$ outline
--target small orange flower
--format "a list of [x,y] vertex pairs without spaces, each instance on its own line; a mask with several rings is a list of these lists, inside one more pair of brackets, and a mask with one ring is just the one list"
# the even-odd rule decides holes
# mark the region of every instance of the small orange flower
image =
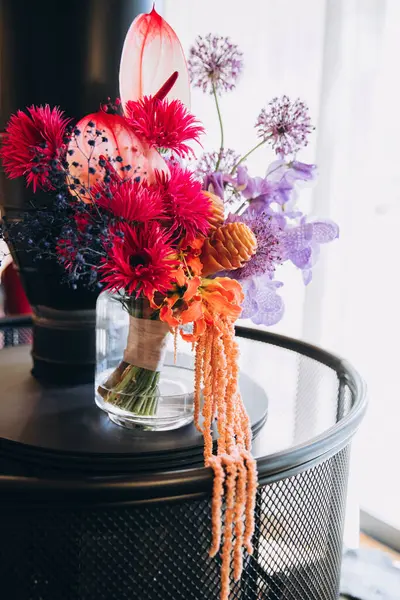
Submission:
[[185,263],[188,268],[190,268],[193,275],[201,275],[203,267],[202,263],[200,259],[200,255],[206,238],[196,238],[189,243],[181,247],[182,255],[182,262]]
[[244,297],[240,283],[228,278],[202,279],[198,275],[186,281],[186,289],[183,294],[180,290],[166,298],[160,310],[160,319],[169,324],[172,329],[182,325],[193,323],[193,333],[189,334],[181,331],[181,336],[188,341],[195,341],[205,330],[207,325],[213,324],[215,320],[221,317],[234,321],[239,317],[242,311],[241,307]]

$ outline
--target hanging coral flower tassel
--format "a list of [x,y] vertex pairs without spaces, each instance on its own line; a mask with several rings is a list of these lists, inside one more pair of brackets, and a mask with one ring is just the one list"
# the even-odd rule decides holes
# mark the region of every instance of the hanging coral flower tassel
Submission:
[[[200,429],[199,417],[200,411],[200,390],[203,389],[202,431],[204,438],[204,448],[205,464],[213,469],[214,477],[212,504],[212,541],[209,556],[215,556],[222,547],[221,588],[220,600],[229,600],[231,563],[233,560],[233,574],[236,581],[240,578],[243,566],[243,548],[251,554],[253,550],[251,541],[254,531],[254,514],[257,484],[256,462],[250,454],[251,438],[250,423],[242,401],[238,387],[239,369],[238,365],[239,351],[234,332],[234,319],[219,315],[212,324],[208,324],[204,333],[197,339],[195,365],[195,425]],[[211,426],[214,416],[217,420],[218,438],[217,453],[213,455],[212,431]],[[225,497],[225,516],[222,522],[223,498]]]

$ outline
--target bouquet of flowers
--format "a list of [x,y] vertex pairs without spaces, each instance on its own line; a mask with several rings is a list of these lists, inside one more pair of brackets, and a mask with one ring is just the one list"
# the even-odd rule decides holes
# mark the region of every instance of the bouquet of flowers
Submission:
[[[241,52],[227,39],[211,35],[198,39],[190,52],[188,71],[180,43],[171,27],[154,11],[136,18],[127,35],[121,59],[120,80],[121,99],[104,103],[98,112],[86,116],[74,125],[57,107],[33,106],[10,117],[0,154],[8,177],[24,177],[33,190],[45,190],[52,198],[52,212],[43,208],[25,221],[24,239],[36,253],[56,255],[72,285],[80,282],[112,290],[130,316],[130,328],[126,351],[120,364],[97,389],[106,403],[147,417],[157,413],[159,379],[166,338],[170,332],[192,342],[195,355],[194,382],[194,423],[204,437],[204,464],[215,471],[212,507],[213,536],[210,553],[212,557],[222,548],[221,600],[228,600],[231,560],[235,580],[241,577],[243,548],[251,554],[257,479],[256,465],[251,453],[251,429],[238,386],[238,347],[233,326],[240,316],[252,318],[255,323],[271,325],[283,315],[283,303],[276,291],[282,284],[274,279],[276,267],[289,260],[300,269],[307,284],[321,244],[338,237],[337,225],[328,221],[308,221],[296,207],[296,183],[314,178],[315,166],[297,162],[296,153],[305,144],[312,129],[306,105],[298,100],[274,99],[257,118],[256,129],[260,139],[255,149],[270,143],[278,156],[264,177],[251,177],[245,163],[252,150],[242,157],[225,147],[218,96],[234,88],[243,66]],[[195,151],[205,130],[189,111],[189,73],[193,84],[214,95],[221,129],[221,148],[194,161]],[[212,423],[216,420],[218,435],[216,454],[213,447]],[[55,229],[60,232],[55,240],[51,235]]]

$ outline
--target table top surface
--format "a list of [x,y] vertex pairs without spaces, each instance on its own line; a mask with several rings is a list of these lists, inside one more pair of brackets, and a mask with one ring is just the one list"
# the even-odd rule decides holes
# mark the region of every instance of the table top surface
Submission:
[[[365,409],[362,392],[347,365],[335,357],[306,344],[280,336],[242,329],[239,339],[241,353],[240,366],[241,370],[240,387],[257,438],[253,445],[253,455],[274,469],[288,467],[293,463],[300,464],[330,451],[353,435]],[[62,460],[90,462],[90,469],[104,471],[106,461],[110,468],[116,460],[128,470],[148,470],[152,459],[154,469],[200,467],[203,439],[192,425],[168,432],[154,432],[126,430],[110,422],[105,414],[94,404],[94,385],[69,388],[46,387],[38,383],[30,374],[31,362],[29,345],[0,350],[0,448],[2,453],[36,453],[37,460],[54,460],[56,469]]]
[[[8,455],[30,457],[35,456],[37,460],[57,462],[61,467],[65,462],[90,465],[92,469],[104,467],[105,462],[129,465],[133,468],[148,467],[152,462],[157,466],[176,466],[202,462],[203,439],[192,423],[177,430],[155,432],[125,429],[112,423],[106,414],[98,408],[94,401],[94,383],[70,387],[45,386],[30,375],[31,361],[29,346],[18,346],[0,350],[0,436],[2,447]],[[244,372],[239,379],[246,402],[254,435],[258,433],[267,418],[268,403],[265,391]]]

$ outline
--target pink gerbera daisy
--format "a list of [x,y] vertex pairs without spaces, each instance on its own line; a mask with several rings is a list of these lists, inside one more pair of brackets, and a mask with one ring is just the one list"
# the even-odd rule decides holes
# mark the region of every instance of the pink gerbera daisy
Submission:
[[32,106],[27,109],[28,113],[19,110],[16,114],[11,116],[4,135],[0,154],[6,174],[10,179],[25,176],[28,185],[32,185],[34,192],[39,188],[48,189],[52,187],[49,176],[54,160],[59,158],[62,150],[65,146],[65,139],[66,127],[71,120],[63,117],[63,112],[57,107],[51,109],[48,103],[44,106]]
[[163,214],[163,205],[162,196],[160,192],[155,186],[149,187],[133,179],[126,180],[117,180],[107,185],[100,186],[95,189],[93,196],[96,204],[110,212],[116,217],[130,223],[137,222],[143,223],[161,218]]
[[199,236],[204,236],[208,233],[210,226],[209,222],[212,215],[212,210],[210,200],[203,192],[201,183],[197,181],[193,173],[180,167],[178,164],[170,164],[170,174],[156,172],[156,185],[158,184],[162,191],[164,203],[164,209],[166,217],[165,223],[174,238],[180,239],[185,238],[186,242],[189,243]]
[[137,101],[127,101],[126,106],[126,117],[135,134],[140,138],[146,140],[149,145],[154,147],[172,150],[182,157],[194,150],[185,142],[192,141],[199,142],[199,136],[205,132],[203,128],[192,114],[188,111],[180,100],[174,100],[170,101],[166,99],[161,100],[156,97],[149,97],[145,97]]
[[156,292],[165,293],[172,287],[173,273],[177,263],[166,232],[156,222],[150,222],[140,226],[133,227],[126,223],[119,224],[112,233],[114,238],[112,245],[107,247],[107,258],[103,259],[100,269],[102,276],[102,281],[106,284],[106,288],[115,291],[124,290],[127,295],[132,295],[137,297],[142,293],[151,300]]

